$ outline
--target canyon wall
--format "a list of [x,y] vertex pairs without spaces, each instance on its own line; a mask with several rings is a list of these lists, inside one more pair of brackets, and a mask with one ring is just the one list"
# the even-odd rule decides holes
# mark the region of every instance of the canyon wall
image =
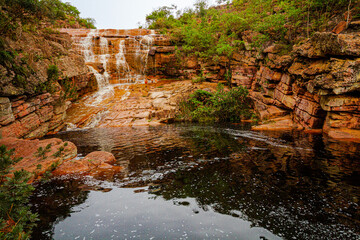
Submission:
[[[356,30],[359,24],[354,22],[346,33],[336,34],[328,32],[316,33],[309,39],[289,50],[287,46],[268,43],[263,47],[262,51],[252,47],[253,37],[251,32],[245,32],[243,38],[245,42],[244,50],[235,53],[231,59],[223,58],[216,64],[193,57],[177,57],[174,47],[169,40],[162,46],[153,46],[151,50],[152,54],[148,71],[158,75],[183,78],[193,78],[201,74],[206,81],[219,82],[226,82],[226,71],[230,68],[232,86],[243,86],[248,89],[253,100],[256,112],[263,123],[286,119],[284,128],[309,129],[322,129],[331,137],[341,139],[360,139],[360,33]],[[258,129],[272,129],[259,127]]]
[[[331,137],[347,139],[360,138],[360,36],[358,31],[350,31],[342,34],[326,33],[316,33],[309,39],[291,49],[287,46],[268,43],[260,50],[251,46],[253,35],[250,31],[243,33],[244,49],[233,54],[231,59],[223,57],[216,63],[181,54],[181,46],[175,47],[169,37],[147,29],[117,30],[60,29],[62,30],[37,36],[22,31],[17,42],[7,38],[8,45],[17,52],[16,60],[20,65],[26,63],[30,72],[26,80],[21,79],[4,64],[0,66],[1,73],[0,88],[1,93],[0,132],[4,138],[10,136],[29,138],[40,137],[51,131],[57,131],[64,126],[63,121],[72,96],[66,96],[66,92],[74,88],[80,95],[108,85],[135,83],[144,83],[163,78],[193,79],[201,75],[206,81],[226,83],[230,81],[233,86],[243,86],[249,90],[256,111],[262,123],[277,121],[285,118],[289,120],[286,124],[288,128],[322,129]],[[51,65],[57,65],[61,77],[50,82],[48,72]]]
[[35,138],[43,136],[49,132],[60,130],[64,125],[63,121],[65,117],[67,108],[70,104],[70,100],[74,99],[76,95],[80,95],[97,89],[97,84],[93,73],[89,72],[82,56],[72,49],[71,39],[69,35],[54,31],[44,32],[26,32],[19,29],[13,39],[9,37],[4,39],[5,44],[2,53],[14,56],[13,57],[3,58],[0,65],[0,133],[1,137]]

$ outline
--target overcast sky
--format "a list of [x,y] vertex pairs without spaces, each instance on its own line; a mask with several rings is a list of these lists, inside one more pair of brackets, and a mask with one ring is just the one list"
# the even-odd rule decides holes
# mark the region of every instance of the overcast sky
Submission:
[[[86,18],[90,17],[96,19],[96,27],[99,29],[107,29],[111,28],[118,29],[127,29],[138,28],[138,22],[145,23],[145,17],[155,9],[162,6],[169,6],[174,3],[180,9],[187,7],[192,7],[196,0],[63,0],[63,2],[69,2],[73,5],[76,6],[81,13],[81,17]],[[211,4],[215,3],[215,0],[209,0],[210,5]]]

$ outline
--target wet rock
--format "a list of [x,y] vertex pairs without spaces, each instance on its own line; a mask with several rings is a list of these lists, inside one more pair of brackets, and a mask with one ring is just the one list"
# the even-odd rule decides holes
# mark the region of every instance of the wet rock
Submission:
[[[64,96],[64,90],[57,81],[58,79],[54,79],[50,82],[48,78],[48,70],[51,65],[55,65],[58,67],[61,77],[70,81],[74,88],[83,94],[94,89],[89,87],[89,81],[93,79],[93,74],[89,76],[89,71],[82,56],[71,49],[71,40],[69,35],[58,33],[35,34],[23,31],[15,41],[9,38],[5,39],[7,43],[7,50],[16,49],[20,54],[14,58],[14,63],[28,69],[29,74],[21,83],[17,82],[13,74],[0,65],[0,71],[6,75],[0,77],[0,95],[10,97],[0,99],[0,132],[3,137],[22,137],[29,138],[42,137],[49,131],[59,130],[64,124],[63,122],[67,104],[60,96]],[[23,65],[22,58],[26,55],[29,59],[26,65]]]

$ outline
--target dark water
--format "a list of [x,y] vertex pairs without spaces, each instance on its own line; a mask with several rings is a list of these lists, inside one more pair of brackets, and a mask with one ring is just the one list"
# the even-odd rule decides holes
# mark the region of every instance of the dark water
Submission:
[[33,235],[33,239],[240,239],[269,239],[360,239],[360,144],[335,142],[318,135],[308,135],[300,133],[262,133],[252,132],[241,126],[220,126],[168,125],[167,126],[100,129],[59,133],[55,136],[75,143],[82,156],[97,150],[110,151],[117,157],[117,164],[125,167],[123,172],[91,178],[70,178],[54,179],[38,186],[32,200],[34,210],[40,212],[41,222]]

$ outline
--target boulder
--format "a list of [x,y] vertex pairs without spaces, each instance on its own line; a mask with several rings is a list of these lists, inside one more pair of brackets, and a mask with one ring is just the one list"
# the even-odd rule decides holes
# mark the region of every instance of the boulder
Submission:
[[52,173],[56,176],[75,174],[85,175],[98,176],[107,173],[113,173],[120,172],[123,168],[119,166],[112,165],[116,162],[114,155],[108,152],[98,151],[89,154],[85,157],[81,159],[75,159],[67,162],[63,164]]
[[23,158],[13,166],[13,171],[19,171],[23,169],[31,173],[32,173],[32,181],[42,176],[45,172],[49,172],[53,171],[56,167],[60,165],[64,162],[74,158],[77,154],[77,148],[73,143],[69,142],[64,142],[61,140],[56,138],[43,140],[25,140],[14,138],[4,138],[0,140],[0,145],[5,145],[9,149],[15,149],[14,153],[14,157],[19,158]]

